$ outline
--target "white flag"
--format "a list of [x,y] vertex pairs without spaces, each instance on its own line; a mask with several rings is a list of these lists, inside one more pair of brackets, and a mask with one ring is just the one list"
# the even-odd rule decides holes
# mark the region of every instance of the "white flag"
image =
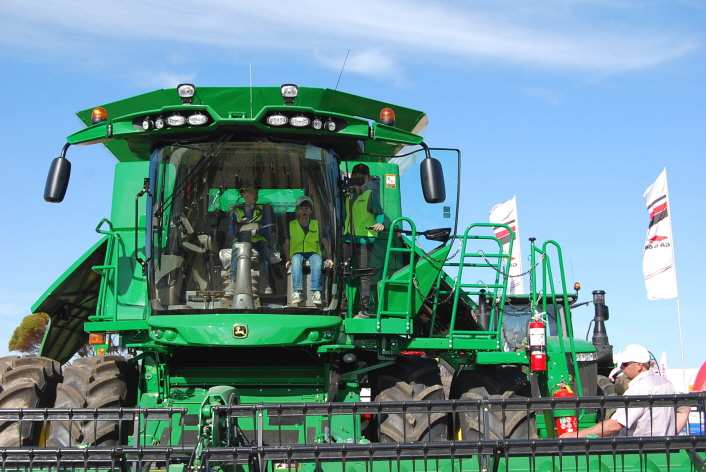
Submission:
[[670,299],[677,298],[678,294],[674,256],[672,231],[666,169],[664,169],[657,178],[655,182],[646,189],[643,195],[649,216],[649,223],[643,253],[643,272],[648,300]]
[[[489,221],[492,223],[500,223],[508,225],[515,232],[515,239],[513,246],[511,257],[511,265],[509,273],[510,277],[509,284],[509,294],[520,294],[524,293],[524,277],[520,275],[523,271],[522,267],[521,250],[517,212],[517,206],[516,197],[513,196],[511,199],[493,206],[490,211]],[[495,236],[503,242],[503,252],[507,252],[511,241],[510,234],[505,228],[495,228]]]

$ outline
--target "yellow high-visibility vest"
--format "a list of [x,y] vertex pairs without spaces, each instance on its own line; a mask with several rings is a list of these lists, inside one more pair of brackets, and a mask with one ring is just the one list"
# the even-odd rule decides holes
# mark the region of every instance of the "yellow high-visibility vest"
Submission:
[[[376,224],[375,215],[369,212],[368,207],[368,203],[372,195],[372,190],[366,190],[359,195],[351,204],[350,197],[347,196],[344,203],[345,207],[344,235],[352,235],[358,237],[375,237],[378,233],[368,228]],[[351,221],[348,211],[351,211],[353,218],[353,233],[351,233],[350,225]]]
[[294,254],[301,253],[312,253],[321,254],[320,245],[318,221],[310,218],[308,232],[305,233],[297,218],[289,222],[289,253],[290,259]]

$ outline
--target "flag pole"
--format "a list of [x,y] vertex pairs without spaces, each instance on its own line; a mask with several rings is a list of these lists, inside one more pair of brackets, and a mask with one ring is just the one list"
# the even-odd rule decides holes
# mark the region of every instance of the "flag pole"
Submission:
[[676,299],[677,314],[678,328],[679,334],[680,350],[682,363],[682,367],[684,367],[685,357],[685,351],[684,344],[682,326],[681,319],[680,300],[678,296]]
[[[678,294],[676,298],[677,317],[680,352],[682,364],[682,368],[684,368],[685,358],[685,349],[683,336],[681,312],[680,307],[680,298]],[[672,242],[671,246],[672,258],[672,262],[674,269],[675,280],[677,280],[677,288],[678,286],[678,280],[676,266],[676,256],[673,223],[671,229]],[[673,219],[673,213],[669,193],[668,180],[667,178],[666,189],[666,193],[667,203],[670,219]],[[665,166],[664,171],[667,176],[667,170]]]

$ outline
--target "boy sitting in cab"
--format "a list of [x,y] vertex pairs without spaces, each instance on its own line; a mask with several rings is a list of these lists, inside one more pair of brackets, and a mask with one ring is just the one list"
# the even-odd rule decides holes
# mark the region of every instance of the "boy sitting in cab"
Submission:
[[329,268],[333,267],[333,261],[327,257],[329,249],[327,240],[320,237],[319,221],[312,217],[313,209],[313,200],[307,196],[300,196],[296,202],[296,218],[289,222],[288,237],[285,243],[285,252],[288,256],[287,267],[291,269],[292,281],[292,290],[291,305],[298,305],[308,297],[303,293],[304,279],[304,264],[308,261],[311,274],[311,284],[309,288],[312,292],[312,303],[317,306],[322,305],[322,267]]

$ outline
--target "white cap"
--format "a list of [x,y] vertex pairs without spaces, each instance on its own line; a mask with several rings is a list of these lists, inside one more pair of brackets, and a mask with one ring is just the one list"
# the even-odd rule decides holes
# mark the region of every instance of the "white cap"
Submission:
[[314,207],[313,206],[313,202],[311,198],[305,195],[301,196],[296,200],[296,202],[295,207],[298,207],[302,204],[306,202],[308,202],[310,206]]
[[649,352],[644,346],[637,344],[629,344],[620,354],[620,363],[635,362],[643,364],[649,363],[651,357]]

